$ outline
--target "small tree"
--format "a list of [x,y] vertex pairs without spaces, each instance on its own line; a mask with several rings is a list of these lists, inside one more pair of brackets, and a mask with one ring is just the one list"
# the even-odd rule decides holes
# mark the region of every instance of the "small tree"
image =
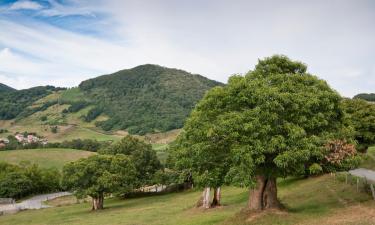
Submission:
[[138,186],[146,185],[152,183],[153,177],[155,172],[162,168],[161,164],[157,156],[155,151],[153,150],[151,145],[144,142],[136,138],[129,135],[124,138],[118,142],[111,145],[107,148],[100,151],[98,153],[112,155],[123,154],[129,156],[135,166],[137,175],[137,179],[139,182]]
[[74,191],[77,197],[84,197],[88,195],[92,198],[92,210],[98,210],[103,209],[104,203],[104,195],[110,193],[119,193],[123,194],[132,191],[136,182],[136,171],[134,165],[129,157],[120,154],[115,156],[103,155],[98,155],[76,161],[65,165],[63,171],[63,186],[67,189]]

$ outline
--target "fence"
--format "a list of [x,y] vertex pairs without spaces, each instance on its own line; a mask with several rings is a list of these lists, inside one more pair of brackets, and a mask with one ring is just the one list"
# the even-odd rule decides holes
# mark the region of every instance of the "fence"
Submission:
[[337,172],[339,173],[332,174],[335,178],[336,179],[347,184],[353,185],[357,187],[356,188],[357,192],[364,192],[370,194],[368,195],[372,195],[372,196],[375,201],[375,182],[368,180],[364,177],[355,176],[347,172]]

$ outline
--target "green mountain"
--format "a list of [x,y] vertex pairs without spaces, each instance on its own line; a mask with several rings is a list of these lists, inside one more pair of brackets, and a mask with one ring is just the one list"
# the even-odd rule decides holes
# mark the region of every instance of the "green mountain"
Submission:
[[[206,78],[200,75],[195,75],[181,70],[167,68],[155,65],[143,65],[130,69],[122,70],[112,74],[102,76],[84,81],[78,87],[69,89],[57,88],[50,86],[29,88],[31,89],[9,91],[0,93],[0,121],[15,119],[12,123],[2,123],[2,126],[12,132],[33,131],[53,139],[58,138],[58,135],[66,137],[72,134],[77,137],[85,136],[90,137],[109,135],[117,135],[116,130],[125,130],[132,134],[142,134],[160,132],[181,128],[188,115],[209,88],[223,84]],[[50,126],[59,126],[58,133],[54,135],[50,134]]]
[[15,91],[16,90],[4,84],[0,83],[0,93],[7,92]]
[[206,91],[214,87],[222,84],[216,81],[210,80],[200,75],[194,75],[181,70],[147,64],[130,69],[122,70],[112,74],[102,76],[82,82],[79,87],[86,97],[97,106],[92,110],[94,117],[102,112],[109,116],[109,120],[101,121],[96,124],[104,130],[121,129],[126,130],[134,134],[143,134],[153,132],[162,132],[182,127],[185,119],[198,101],[202,98]]

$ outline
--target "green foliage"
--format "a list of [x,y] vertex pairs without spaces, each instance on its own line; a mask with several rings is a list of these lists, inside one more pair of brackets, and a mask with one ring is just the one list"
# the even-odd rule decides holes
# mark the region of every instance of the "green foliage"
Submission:
[[128,135],[128,136],[104,149],[99,151],[99,153],[104,154],[114,155],[121,154],[129,156],[132,162],[134,163],[136,170],[137,179],[139,183],[138,185],[140,186],[148,184],[151,184],[154,176],[155,172],[161,169],[161,164],[157,156],[155,151],[153,150],[151,145],[144,142],[132,136]]
[[360,151],[366,151],[369,146],[375,144],[375,105],[364,100],[360,99],[344,99],[342,102],[342,107],[348,116],[348,122],[350,126],[354,127],[355,131],[354,137],[358,144],[357,149]]
[[[323,158],[324,154],[323,144],[330,135],[342,129],[344,114],[340,107],[341,96],[329,87],[327,83],[310,74],[306,73],[306,66],[299,62],[294,62],[283,56],[274,56],[260,60],[254,71],[250,71],[246,76],[232,76],[225,87],[215,88],[209,91],[193,112],[187,121],[182,134],[177,143],[179,150],[176,152],[183,152],[175,159],[186,168],[191,168],[198,171],[198,176],[194,175],[194,182],[197,178],[201,184],[203,180],[207,185],[222,179],[224,172],[227,181],[241,185],[252,186],[254,175],[261,175],[267,177],[283,177],[300,173],[305,170],[305,165],[311,158]],[[230,165],[224,163],[229,161]]]
[[375,93],[360,93],[362,94],[358,94],[353,97],[355,99],[362,99],[368,101],[375,102]]
[[97,118],[101,113],[102,115],[103,109],[99,107],[95,107],[91,109],[90,109],[87,114],[88,115],[84,116],[84,120],[87,122],[90,122]]
[[77,112],[89,105],[89,103],[85,101],[78,101],[76,102],[72,102],[71,104],[66,111],[64,109],[64,113],[72,113]]
[[55,169],[44,169],[40,168],[35,164],[30,164],[25,162],[20,166],[11,165],[6,163],[0,163],[0,197],[21,198],[31,194],[46,193],[52,192],[60,190],[60,173]]
[[136,170],[130,158],[124,155],[119,154],[115,156],[107,155],[96,155],[85,159],[81,159],[75,162],[72,162],[64,166],[62,183],[64,188],[75,192],[78,197],[90,196],[96,198],[102,196],[106,193],[118,193],[122,194],[127,193],[133,190],[136,179]]
[[309,173],[312,175],[317,175],[323,173],[323,169],[319,164],[315,163],[313,163],[309,168]]
[[210,80],[199,75],[195,75],[176,69],[170,69],[154,65],[144,65],[127,70],[123,70],[110,75],[103,76],[82,82],[79,86],[80,90],[90,99],[92,99],[97,107],[102,108],[104,113],[110,117],[110,120],[99,122],[96,124],[105,130],[118,129],[126,129],[133,134],[143,134],[151,132],[166,131],[182,127],[185,119],[207,90],[222,83]]
[[[31,115],[35,111],[27,107],[36,101],[46,96],[52,92],[52,91],[61,90],[52,86],[46,86],[42,87],[36,87],[28,89],[16,91],[7,92],[0,94],[0,119],[6,120],[10,119],[14,119],[22,113],[24,113],[23,116]],[[43,109],[37,109],[42,110]]]

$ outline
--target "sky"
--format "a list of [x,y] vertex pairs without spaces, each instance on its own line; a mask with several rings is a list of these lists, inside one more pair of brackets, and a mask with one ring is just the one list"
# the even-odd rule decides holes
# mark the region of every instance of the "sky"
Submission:
[[325,80],[342,95],[348,97],[365,92],[375,92],[375,0],[285,0],[281,1],[225,0],[191,0],[187,1],[167,0],[0,0],[0,82],[18,89],[42,85],[53,85],[63,87],[77,86],[83,80],[148,63],[185,70],[192,73],[196,73],[221,82],[227,82],[228,77],[234,74],[243,74],[254,68],[259,59],[276,54],[281,54],[307,64],[309,72]]

